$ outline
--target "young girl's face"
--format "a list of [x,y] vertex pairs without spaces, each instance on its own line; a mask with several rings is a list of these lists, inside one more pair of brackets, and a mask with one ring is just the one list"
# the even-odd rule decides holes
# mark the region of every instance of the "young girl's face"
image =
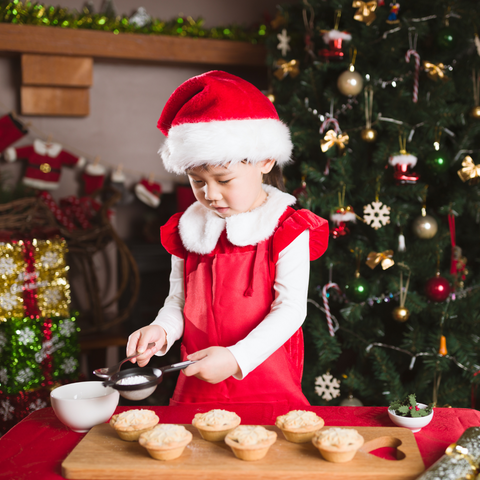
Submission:
[[262,176],[273,168],[275,160],[267,160],[255,164],[241,163],[224,166],[215,166],[197,167],[187,171],[188,176],[196,199],[203,205],[209,209],[216,212],[220,217],[225,218],[241,213],[245,213],[258,207],[265,201],[267,195],[262,187]]

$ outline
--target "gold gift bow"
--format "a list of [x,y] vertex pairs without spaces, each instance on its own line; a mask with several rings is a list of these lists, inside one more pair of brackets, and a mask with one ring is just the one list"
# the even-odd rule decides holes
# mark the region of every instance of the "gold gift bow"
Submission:
[[443,79],[445,76],[445,72],[444,74],[445,67],[443,63],[439,63],[438,65],[425,61],[424,60],[423,65],[425,70],[430,78],[436,81],[438,78]]
[[333,130],[328,130],[325,135],[324,138],[320,141],[321,147],[322,152],[327,152],[331,148],[336,145],[338,149],[340,155],[342,155],[345,149],[345,145],[349,142],[349,136],[346,134],[338,134]]
[[376,19],[376,15],[374,12],[377,7],[377,1],[375,0],[365,2],[360,0],[354,0],[351,7],[359,9],[354,13],[354,19],[361,22],[365,22],[368,27]]
[[366,263],[372,270],[379,264],[381,264],[383,270],[387,269],[394,265],[393,256],[393,250],[387,250],[383,252],[377,252],[371,251],[368,255]]
[[459,445],[455,443],[448,446],[445,452],[448,455],[458,459],[465,459],[470,465],[472,469],[473,473],[467,474],[465,478],[474,480],[472,479],[478,478],[477,476],[480,471],[480,464],[477,464],[475,460],[469,452],[467,448]]
[[284,79],[288,74],[294,79],[300,72],[298,65],[298,61],[294,59],[289,62],[283,59],[279,59],[276,63],[277,70],[273,74],[280,80]]
[[457,171],[460,178],[463,182],[470,180],[469,184],[474,184],[479,181],[480,173],[480,164],[476,166],[470,156],[466,156],[461,164],[463,168]]

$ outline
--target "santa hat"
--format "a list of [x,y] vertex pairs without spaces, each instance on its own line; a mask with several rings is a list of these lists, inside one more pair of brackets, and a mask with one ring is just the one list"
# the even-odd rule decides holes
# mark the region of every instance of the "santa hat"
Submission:
[[322,37],[325,43],[329,44],[328,43],[333,40],[340,40],[349,41],[353,38],[352,37],[350,33],[342,31],[335,29],[331,30],[330,30],[323,33]]
[[160,197],[162,189],[160,184],[146,179],[142,179],[139,183],[135,185],[135,192],[138,198],[144,203],[150,206],[155,208],[159,206],[160,202]]
[[280,166],[288,162],[293,148],[288,127],[280,121],[275,108],[269,99],[250,83],[236,76],[220,71],[211,71],[188,80],[175,90],[166,104],[157,125],[167,138],[159,152],[168,171],[181,174],[188,169],[207,164],[215,166],[239,163],[246,160],[252,164],[268,159],[275,159]]

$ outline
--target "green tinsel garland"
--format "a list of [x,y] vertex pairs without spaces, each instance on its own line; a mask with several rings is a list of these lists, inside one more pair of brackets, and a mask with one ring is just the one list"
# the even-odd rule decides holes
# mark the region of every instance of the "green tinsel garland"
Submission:
[[48,6],[40,3],[28,2],[22,2],[18,0],[8,2],[0,1],[0,22],[15,24],[53,26],[64,28],[98,30],[117,33],[135,33],[209,38],[226,40],[247,41],[254,44],[259,43],[267,33],[267,25],[261,25],[257,28],[248,29],[237,25],[207,29],[203,27],[204,20],[200,17],[196,20],[191,17],[179,17],[170,21],[164,21],[153,18],[148,25],[141,27],[129,23],[129,18],[124,15],[110,16],[105,13],[92,13],[86,7],[80,12],[60,7]]

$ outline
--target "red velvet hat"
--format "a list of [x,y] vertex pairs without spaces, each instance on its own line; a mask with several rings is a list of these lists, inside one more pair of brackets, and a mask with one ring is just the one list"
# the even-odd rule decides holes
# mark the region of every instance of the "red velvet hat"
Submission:
[[290,139],[290,132],[287,126],[281,122],[271,101],[254,86],[241,78],[221,71],[211,71],[188,80],[178,87],[167,101],[158,123],[158,128],[168,137],[159,152],[167,170],[179,174],[185,173],[186,169],[207,164],[217,166],[240,162],[244,160],[255,163],[268,159],[275,159],[280,166],[289,161],[293,146]]

